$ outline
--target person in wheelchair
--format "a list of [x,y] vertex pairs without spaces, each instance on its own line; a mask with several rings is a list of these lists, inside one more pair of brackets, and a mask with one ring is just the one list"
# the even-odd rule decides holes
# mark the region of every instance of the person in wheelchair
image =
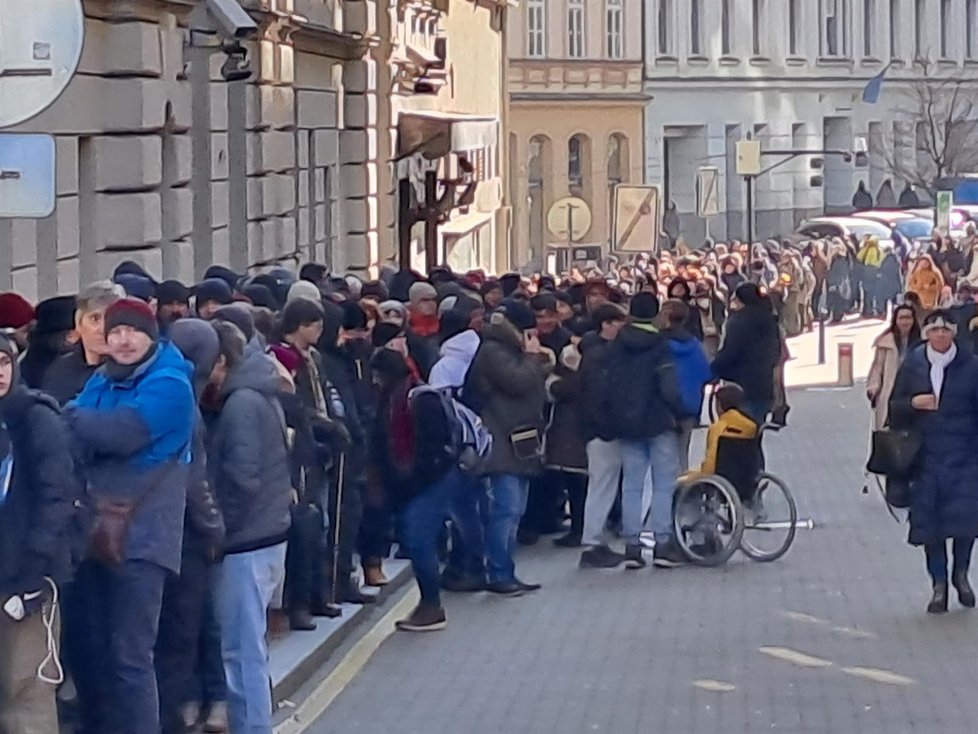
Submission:
[[715,474],[728,480],[734,487],[745,506],[750,507],[753,503],[757,479],[762,469],[763,460],[759,438],[758,424],[745,413],[746,398],[742,388],[735,384],[727,384],[717,390],[716,395],[718,419],[709,427],[706,444],[706,454],[700,470],[702,474]]

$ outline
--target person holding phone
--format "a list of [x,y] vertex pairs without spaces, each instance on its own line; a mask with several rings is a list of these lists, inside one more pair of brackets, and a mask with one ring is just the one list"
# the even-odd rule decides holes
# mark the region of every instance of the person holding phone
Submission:
[[890,402],[890,421],[893,429],[917,431],[922,441],[911,483],[909,543],[924,547],[927,569],[933,583],[933,594],[926,611],[935,614],[947,612],[949,583],[947,541],[953,540],[953,561],[950,580],[963,607],[974,608],[977,599],[968,578],[973,545],[978,533],[978,454],[973,450],[978,434],[978,359],[955,344],[956,324],[947,311],[936,311],[925,319],[922,333],[925,343],[913,350],[900,367]]

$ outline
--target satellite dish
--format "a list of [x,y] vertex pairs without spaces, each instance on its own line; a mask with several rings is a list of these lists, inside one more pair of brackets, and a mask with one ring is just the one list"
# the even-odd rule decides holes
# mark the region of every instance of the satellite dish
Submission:
[[77,69],[81,55],[84,36],[84,15],[81,0],[0,0],[0,128],[16,125],[35,117],[54,103],[63,92]]
[[547,218],[547,226],[553,236],[565,242],[578,242],[587,234],[591,227],[592,219],[590,207],[584,200],[577,197],[566,197],[555,202],[549,211]]

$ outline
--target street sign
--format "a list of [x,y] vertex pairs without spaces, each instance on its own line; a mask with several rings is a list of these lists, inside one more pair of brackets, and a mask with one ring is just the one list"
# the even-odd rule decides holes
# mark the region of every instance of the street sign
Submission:
[[0,0],[0,128],[16,125],[35,117],[55,102],[65,89],[77,69],[81,55],[84,33],[84,16],[81,0]]
[[718,192],[719,169],[715,167],[701,167],[697,174],[696,188],[697,198],[697,216],[704,218],[718,215],[720,211]]
[[661,229],[661,197],[659,187],[655,185],[638,186],[618,184],[615,189],[615,206],[613,251],[654,253],[658,246],[658,240]]
[[736,174],[739,176],[755,176],[760,174],[762,169],[761,162],[761,143],[757,140],[741,140],[736,142],[735,148],[736,164]]
[[50,216],[55,208],[55,141],[53,136],[44,134],[26,134],[0,133],[0,218],[44,218]]
[[592,219],[590,208],[584,200],[576,197],[566,197],[554,203],[548,213],[547,222],[548,229],[554,236],[566,243],[578,242],[587,234],[591,227]]
[[945,234],[949,234],[951,227],[951,211],[953,207],[953,191],[938,191],[936,196],[935,217],[935,225],[938,230]]

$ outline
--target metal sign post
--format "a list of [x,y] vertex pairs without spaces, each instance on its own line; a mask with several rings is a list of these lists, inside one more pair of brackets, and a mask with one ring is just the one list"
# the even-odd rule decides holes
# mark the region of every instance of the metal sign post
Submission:
[[950,233],[951,227],[951,213],[953,206],[953,191],[938,191],[936,195],[935,218],[935,227],[946,235]]

